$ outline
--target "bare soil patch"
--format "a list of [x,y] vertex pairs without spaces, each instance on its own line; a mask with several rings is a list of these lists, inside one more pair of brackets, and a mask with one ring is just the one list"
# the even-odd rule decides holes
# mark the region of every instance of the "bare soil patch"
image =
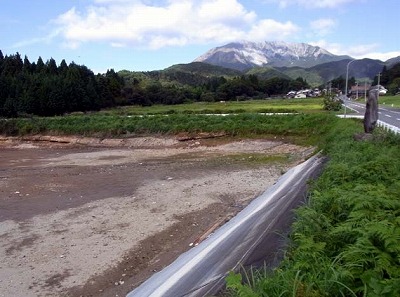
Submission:
[[[279,141],[230,139],[225,137],[205,139],[188,138],[180,142],[178,137],[149,137],[101,140],[92,138],[36,136],[26,139],[0,138],[0,296],[123,296],[155,272],[160,270],[189,248],[189,244],[200,238],[211,226],[229,219],[275,182],[283,172],[303,160],[314,149],[284,143]],[[251,162],[252,157],[286,155],[288,161],[283,163]]]

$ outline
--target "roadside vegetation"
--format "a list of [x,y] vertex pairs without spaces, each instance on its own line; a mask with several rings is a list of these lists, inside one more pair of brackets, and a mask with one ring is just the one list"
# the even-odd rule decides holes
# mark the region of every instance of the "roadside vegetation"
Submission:
[[[398,95],[388,95],[380,96],[378,102],[381,108],[382,107],[391,107],[400,108],[400,94],[396,94]],[[356,101],[358,102],[365,103],[365,101],[364,97],[359,97]]]
[[382,107],[386,106],[389,107],[395,107],[400,108],[400,94],[399,94],[395,96],[381,96],[379,99],[379,103],[381,106]]
[[320,178],[313,184],[307,204],[296,210],[296,217],[290,236],[290,245],[281,264],[272,270],[267,268],[250,272],[243,280],[241,275],[232,273],[227,279],[230,296],[388,296],[400,296],[400,159],[400,137],[378,130],[372,139],[367,141],[354,141],[353,134],[361,132],[361,122],[354,120],[342,120],[334,123],[324,136],[321,147],[329,158],[329,162]]
[[340,111],[342,108],[342,100],[341,100],[335,96],[325,96],[324,100],[323,101],[324,109],[330,111]]

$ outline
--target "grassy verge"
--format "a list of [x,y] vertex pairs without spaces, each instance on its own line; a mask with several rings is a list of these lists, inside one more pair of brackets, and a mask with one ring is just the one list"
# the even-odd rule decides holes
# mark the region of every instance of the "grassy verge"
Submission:
[[382,107],[386,106],[391,107],[393,106],[394,107],[400,108],[400,95],[392,96],[388,96],[384,95],[386,96],[380,96],[379,101],[380,106]]
[[322,175],[314,184],[307,204],[296,211],[296,220],[292,228],[291,243],[284,260],[279,267],[272,271],[266,270],[253,272],[249,285],[243,285],[239,274],[231,274],[228,278],[228,284],[232,296],[400,296],[400,158],[400,138],[392,135],[377,132],[371,141],[354,141],[352,135],[361,130],[360,123],[352,120],[344,120],[335,123],[324,139],[323,149],[330,159]]
[[[380,108],[381,107],[391,107],[400,108],[400,95],[393,96],[385,95],[384,96],[380,96],[378,101],[379,101]],[[365,103],[364,97],[360,97],[356,102]]]

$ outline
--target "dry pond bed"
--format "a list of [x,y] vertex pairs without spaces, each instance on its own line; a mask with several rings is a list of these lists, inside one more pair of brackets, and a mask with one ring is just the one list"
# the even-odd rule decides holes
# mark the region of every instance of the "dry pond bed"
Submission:
[[89,138],[40,136],[25,139],[0,137],[0,296],[124,296],[152,274],[166,266],[182,253],[190,248],[190,244],[202,237],[212,225],[229,219],[276,181],[283,172],[302,161],[314,149],[276,141],[259,139],[245,140],[222,137],[205,139],[187,139],[180,141],[178,137],[146,137],[102,140]]

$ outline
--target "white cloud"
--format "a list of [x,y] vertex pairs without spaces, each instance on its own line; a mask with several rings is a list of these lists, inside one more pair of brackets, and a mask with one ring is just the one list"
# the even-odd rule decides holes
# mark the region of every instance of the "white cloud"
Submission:
[[359,2],[364,0],[318,0],[314,1],[310,0],[264,0],[264,2],[269,3],[275,3],[279,5],[279,7],[284,8],[291,5],[296,5],[307,8],[336,8],[352,2]]
[[73,8],[61,15],[55,20],[55,24],[60,28],[60,36],[64,39],[66,44],[70,44],[75,48],[85,42],[99,41],[108,42],[111,46],[124,45],[136,47],[157,49],[166,46],[181,46],[191,44],[200,44],[216,42],[220,43],[242,39],[257,41],[287,37],[297,32],[299,28],[291,22],[282,23],[268,19],[259,19],[254,11],[249,11],[237,0],[168,0],[164,1],[138,0],[94,0],[93,4],[82,11]]
[[357,58],[362,57],[364,57],[372,52],[376,51],[379,47],[379,44],[375,43],[370,43],[372,44],[359,44],[350,46],[347,50],[348,54]]
[[342,47],[340,44],[336,43],[329,43],[325,40],[320,40],[316,41],[310,41],[308,42],[309,44],[314,46],[318,46],[328,51],[333,54],[337,55],[341,55],[344,54],[340,51],[342,51]]
[[[240,3],[235,0],[207,0],[209,1],[204,1],[199,5],[197,15],[203,20],[209,21],[226,22],[232,21],[235,22],[239,20],[241,22],[245,22],[245,23],[254,21],[256,19],[256,15],[254,12],[250,12],[246,11],[244,7]],[[196,9],[196,7],[193,8]]]
[[57,29],[55,29],[47,35],[43,37],[35,37],[33,38],[20,41],[12,45],[12,48],[17,48],[30,46],[36,44],[42,43],[46,44],[50,44],[52,40],[60,34],[60,31]]
[[354,56],[358,59],[367,58],[373,59],[377,59],[382,61],[386,61],[389,59],[400,56],[400,51],[393,51],[389,52],[371,52],[363,54],[364,55]]
[[324,40],[320,40],[316,42],[309,42],[311,45],[318,46],[327,50],[333,54],[338,55],[348,55],[354,58],[359,59],[368,58],[373,59],[377,59],[383,61],[399,56],[400,56],[400,51],[382,52],[378,52],[380,45],[375,43],[369,44],[345,46],[341,44],[337,43],[329,43]]
[[122,48],[126,47],[126,44],[122,43],[115,42],[111,42],[110,46],[111,45],[113,47],[118,48]]
[[310,27],[314,34],[320,36],[324,36],[330,33],[335,26],[336,28],[336,21],[332,19],[319,19],[310,22]]
[[247,39],[254,41],[261,41],[269,39],[276,40],[281,40],[293,34],[294,34],[300,30],[297,26],[290,22],[282,23],[276,21],[271,19],[265,19],[267,20],[262,20],[256,24],[253,25],[248,35]]

